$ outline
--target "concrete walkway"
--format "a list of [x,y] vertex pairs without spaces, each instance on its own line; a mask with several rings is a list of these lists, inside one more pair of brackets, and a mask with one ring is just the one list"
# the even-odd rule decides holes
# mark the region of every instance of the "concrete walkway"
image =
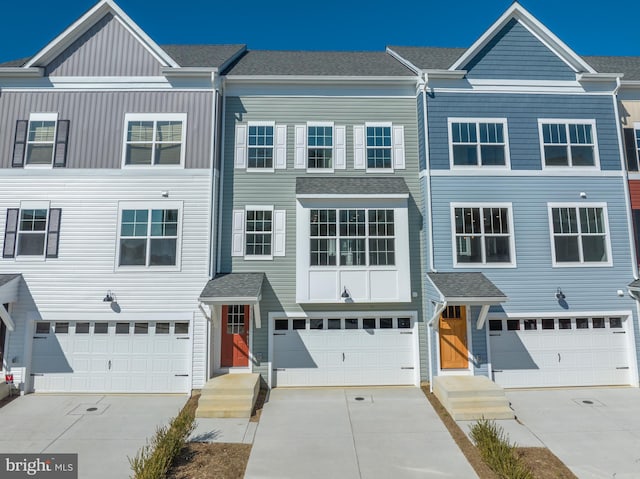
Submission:
[[0,409],[0,421],[2,428],[0,439],[0,450],[4,453],[78,453],[79,478],[103,479],[126,478],[132,475],[127,457],[133,457],[153,434],[158,426],[167,424],[169,419],[177,415],[186,402],[186,395],[125,395],[119,396],[89,395],[28,395],[17,399]]
[[[548,447],[579,479],[640,479],[640,390],[635,388],[572,388],[566,389],[513,390],[506,392],[518,420],[496,421],[509,436],[511,441],[523,447]],[[462,422],[458,424],[468,433],[470,422]]]
[[263,410],[245,476],[246,479],[285,478],[396,479],[415,478],[472,478],[477,477],[419,388],[319,388],[315,389],[274,389]]

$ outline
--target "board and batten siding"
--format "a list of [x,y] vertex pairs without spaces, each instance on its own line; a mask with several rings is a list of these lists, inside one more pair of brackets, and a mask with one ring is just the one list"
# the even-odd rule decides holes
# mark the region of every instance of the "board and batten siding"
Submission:
[[133,35],[112,13],[108,13],[97,22],[66,49],[46,66],[45,76],[157,76],[161,74],[161,63]]
[[[418,311],[419,336],[423,338],[421,259],[423,249],[421,234],[422,221],[420,188],[418,179],[417,122],[415,98],[356,98],[242,97],[227,97],[225,116],[222,231],[220,271],[247,272],[265,271],[267,277],[263,287],[263,298],[261,304],[262,328],[253,330],[253,354],[261,354],[266,362],[268,350],[268,312],[307,313],[318,311]],[[294,125],[304,124],[308,121],[333,121],[337,125],[346,125],[346,169],[318,176],[366,176],[365,170],[353,170],[353,126],[371,122],[389,121],[396,125],[404,125],[406,169],[383,175],[403,176],[410,190],[409,216],[412,292],[418,293],[411,303],[371,304],[357,303],[350,305],[343,304],[299,305],[296,301],[296,178],[300,176],[313,176],[304,169],[294,169]],[[273,205],[276,210],[286,210],[286,255],[269,261],[253,261],[231,256],[231,217],[233,209],[243,209],[247,205]],[[252,172],[234,168],[235,124],[249,121],[271,121],[287,125],[287,168],[270,173]],[[254,370],[266,376],[266,363],[254,363]],[[427,355],[421,338],[421,354]]]
[[511,19],[487,44],[484,48],[467,63],[461,67],[467,70],[467,78],[473,79],[554,80],[576,80],[576,74],[566,63],[546,46],[516,19]]
[[538,119],[595,119],[601,170],[620,170],[622,165],[618,141],[617,123],[612,96],[593,95],[498,94],[443,93],[437,92],[427,100],[428,116],[430,167],[439,170],[450,168],[447,118],[506,118],[508,123],[508,135],[512,170],[542,170],[542,163]]
[[28,120],[30,113],[58,112],[58,120],[70,120],[66,168],[121,168],[123,160],[123,144],[125,136],[125,114],[130,113],[186,113],[187,117],[185,168],[196,168],[203,169],[211,167],[212,92],[165,91],[159,92],[125,92],[119,91],[84,92],[33,91],[29,92],[4,92],[0,97],[0,168],[11,168],[17,120]]
[[[5,176],[0,194],[0,227],[4,236],[7,208],[20,208],[20,201],[49,201],[51,208],[62,208],[58,259],[34,260],[0,258],[0,274],[22,273],[25,282],[21,287],[18,303],[14,305],[15,332],[10,333],[9,355],[19,357],[13,368],[23,367],[26,354],[25,329],[32,320],[62,320],[69,313],[69,319],[125,321],[152,319],[156,314],[165,319],[175,317],[184,320],[193,320],[193,386],[200,387],[204,382],[207,352],[206,321],[197,308],[197,299],[209,277],[209,247],[210,235],[209,204],[211,180],[208,172],[157,175],[149,176],[139,174],[81,175],[55,171],[44,174]],[[116,269],[119,205],[120,201],[153,203],[162,208],[162,202],[182,202],[180,270],[155,272],[152,267],[145,270],[125,271]],[[120,311],[115,313],[102,299],[109,289],[115,294]],[[161,196],[161,191],[169,191],[169,197],[165,201]]]

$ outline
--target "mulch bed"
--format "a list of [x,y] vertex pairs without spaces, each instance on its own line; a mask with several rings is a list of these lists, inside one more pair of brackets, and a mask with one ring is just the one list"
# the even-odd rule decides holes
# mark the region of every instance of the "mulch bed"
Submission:
[[[480,479],[499,479],[498,475],[490,469],[488,465],[483,461],[479,451],[442,405],[434,394],[429,391],[429,385],[424,385],[421,389],[458,446]],[[578,479],[548,448],[517,448],[517,452],[530,467],[537,479]]]

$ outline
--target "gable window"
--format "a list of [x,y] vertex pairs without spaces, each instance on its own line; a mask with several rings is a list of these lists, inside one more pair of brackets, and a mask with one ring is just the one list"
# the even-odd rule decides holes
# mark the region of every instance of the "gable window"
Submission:
[[16,127],[13,158],[12,167],[66,167],[66,156],[69,126],[69,120],[58,120],[58,113],[34,113],[29,116],[29,120],[17,120]]
[[126,114],[125,119],[125,134],[123,160],[123,166],[179,166],[184,164],[186,125],[186,114]]
[[592,265],[611,265],[610,247],[608,239],[608,225],[606,207],[598,205],[588,206],[550,205],[550,217],[552,237],[553,262],[555,266],[567,266],[587,264]]
[[513,266],[515,262],[514,253],[511,210],[510,205],[481,206],[469,205],[453,205],[453,209],[455,233],[454,237],[456,254],[454,264],[459,267],[468,264],[482,264],[490,266]]
[[545,167],[593,167],[598,166],[598,155],[595,131],[595,120],[567,120],[563,121],[539,120],[542,155]]
[[506,167],[509,161],[507,134],[507,123],[506,119],[470,120],[449,118],[450,155],[452,167],[473,167],[477,166],[490,167]]
[[61,213],[61,209],[55,208],[49,208],[48,203],[38,204],[25,202],[20,209],[7,209],[3,257],[8,258],[20,257],[29,258],[56,258],[58,254],[59,233]]
[[249,125],[248,132],[248,169],[257,169],[264,168],[273,169],[274,145],[274,125]]
[[309,125],[307,132],[308,169],[333,169],[333,126],[315,126]]
[[120,219],[118,266],[125,267],[150,267],[177,266],[179,255],[179,237],[180,209],[178,205],[168,208],[160,208],[139,206],[131,207],[127,206],[121,206]]
[[248,260],[270,260],[277,256],[285,256],[286,222],[286,210],[275,210],[272,205],[247,205],[244,210],[233,210],[231,256],[242,256]]
[[392,169],[392,153],[391,130],[391,126],[366,126],[367,169],[373,170],[378,169]]
[[311,209],[310,214],[310,266],[336,266],[395,265],[395,240],[394,211],[385,209]]

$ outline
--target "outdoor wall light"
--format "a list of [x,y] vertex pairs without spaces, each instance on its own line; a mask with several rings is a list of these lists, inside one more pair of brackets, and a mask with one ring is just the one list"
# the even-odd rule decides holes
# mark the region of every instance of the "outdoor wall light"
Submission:
[[555,298],[559,301],[564,300],[566,297],[564,293],[562,292],[561,288],[557,288],[557,293],[556,291]]
[[116,302],[115,296],[112,292],[111,290],[108,290],[104,298],[103,297],[103,302],[107,302],[111,303]]
[[345,300],[349,299],[351,296],[349,292],[347,290],[345,286],[344,289],[341,295],[342,299]]

